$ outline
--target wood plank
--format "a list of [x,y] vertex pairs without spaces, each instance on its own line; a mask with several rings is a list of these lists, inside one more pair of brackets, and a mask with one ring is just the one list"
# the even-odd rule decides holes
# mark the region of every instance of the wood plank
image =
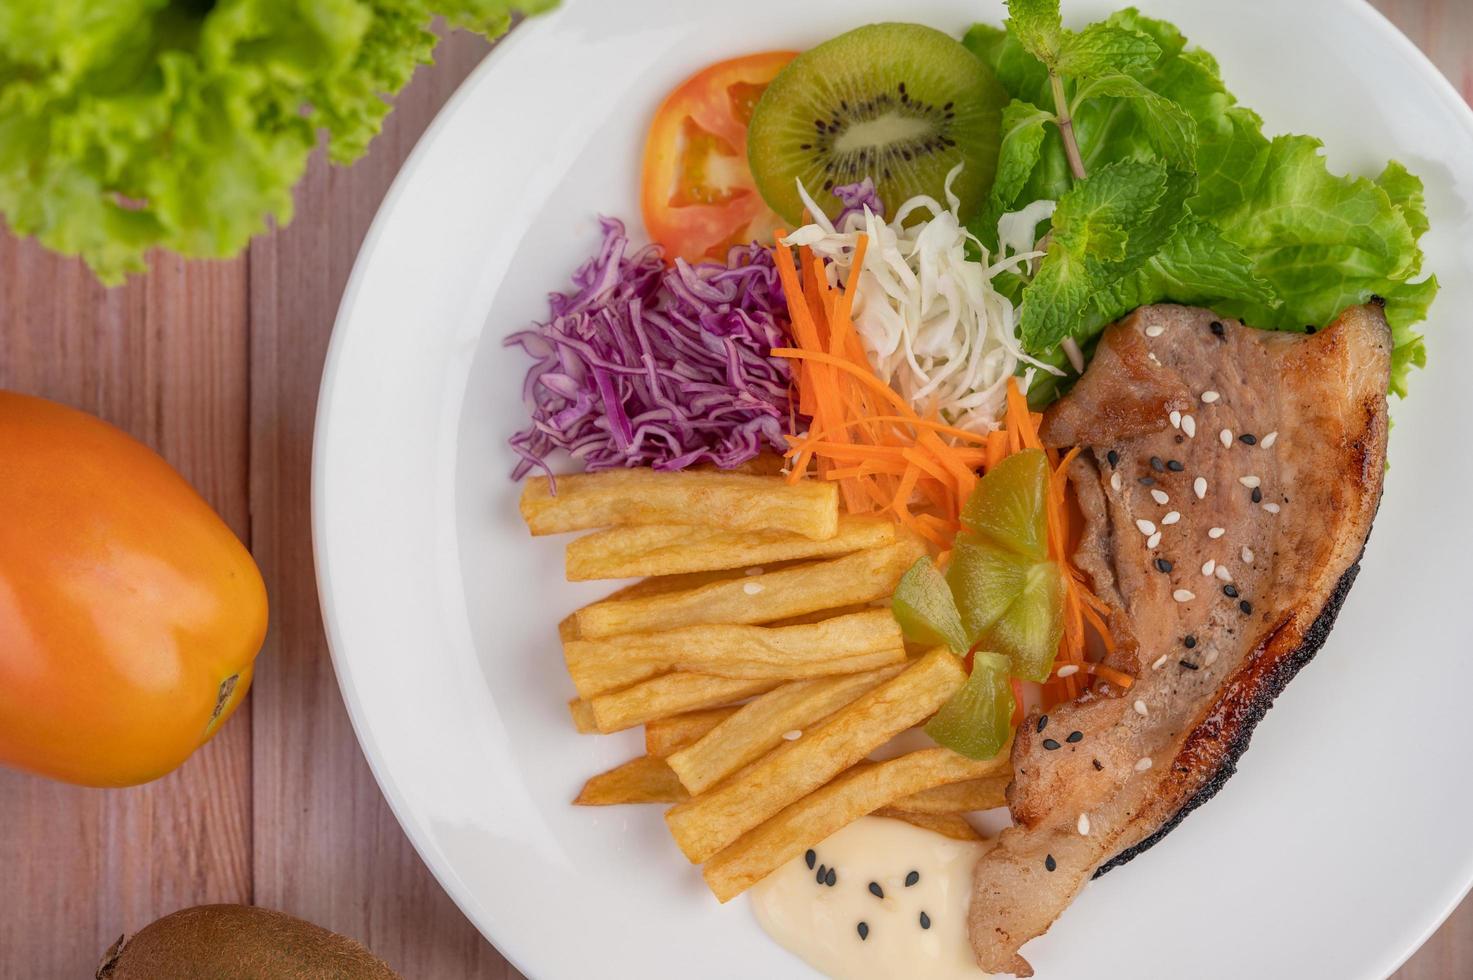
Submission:
[[419,135],[456,86],[489,49],[482,39],[458,33],[441,45],[437,67],[420,70],[367,156],[350,170],[328,168],[319,153],[298,191],[296,218],[286,230],[254,244],[251,251],[252,361],[252,509],[255,516],[253,546],[277,597],[269,653],[257,675],[255,711],[255,898],[258,903],[283,910],[360,940],[409,977],[519,977],[461,914],[421,864],[377,789],[350,727],[327,654],[315,589],[308,505],[312,426],[323,358],[340,296],[359,245],[383,195]]
[[[187,263],[170,256],[157,256],[150,275],[113,290],[101,288],[79,262],[54,256],[28,241],[0,233],[0,386],[68,402],[113,422],[157,449],[190,480],[244,540],[249,536],[246,472],[247,262]],[[92,975],[102,952],[121,932],[136,930],[159,916],[194,903],[250,901],[250,810],[251,718],[248,700],[216,738],[172,775],[144,787],[105,791],[69,786],[14,772],[0,770],[0,860],[7,895],[21,895],[0,918],[0,976],[79,977]]]

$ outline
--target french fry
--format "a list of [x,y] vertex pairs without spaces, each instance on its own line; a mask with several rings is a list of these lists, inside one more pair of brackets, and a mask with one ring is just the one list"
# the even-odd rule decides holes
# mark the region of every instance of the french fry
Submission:
[[670,715],[737,702],[770,690],[778,685],[780,681],[724,678],[695,673],[676,672],[649,679],[624,689],[600,695],[589,700],[597,730],[603,734],[622,730]]
[[557,477],[555,497],[547,477],[526,480],[520,502],[520,511],[532,535],[541,535],[621,525],[659,525],[682,524],[739,531],[784,530],[817,540],[832,538],[838,530],[838,488],[828,481],[806,480],[791,484],[781,477],[695,471],[659,472],[648,469],[624,469]]
[[689,794],[662,759],[643,755],[613,769],[590,778],[574,801],[574,805],[587,806],[650,803],[675,803],[688,799]]
[[576,731],[582,734],[590,734],[599,732],[590,703],[579,698],[574,698],[568,702],[569,711]]
[[[704,862],[746,832],[819,787],[900,732],[932,715],[966,680],[966,671],[959,659],[944,649],[934,650],[895,677],[846,706],[801,739],[781,745],[741,773],[689,802],[677,805],[666,813],[666,822],[680,848],[693,863]],[[888,798],[875,804],[870,810],[889,802]]]
[[[774,621],[763,624],[769,627],[780,627],[802,625],[808,625],[841,616],[865,612],[878,608],[888,609],[890,605],[888,596],[884,599],[863,603],[851,604],[831,609],[820,610]],[[926,651],[920,650],[916,655]]]
[[694,469],[705,472],[719,472],[766,476],[775,476],[785,474],[788,462],[785,457],[776,453],[762,453],[752,459],[732,467],[719,467],[714,464],[702,464]]
[[691,793],[700,793],[758,759],[783,742],[785,732],[804,731],[901,672],[903,666],[893,666],[865,673],[793,682],[777,688],[738,708],[733,715],[691,744],[668,754],[668,763]]
[[870,601],[890,595],[903,573],[926,551],[919,539],[905,535],[893,545],[824,561],[802,564],[755,576],[743,576],[683,591],[639,598],[612,599],[592,604],[576,613],[581,638],[594,639],[626,633],[648,632],[709,624],[762,624],[819,610]]
[[[647,755],[663,759],[672,753],[694,743],[742,708],[735,705],[690,712],[650,721],[645,726],[645,746]],[[770,696],[772,692],[761,697]]]
[[[983,776],[1009,764],[1006,751],[993,760],[974,761],[941,747],[913,752],[891,760],[856,767],[811,794],[803,796],[714,855],[704,867],[702,876],[721,903],[730,900],[811,846],[822,841],[855,820],[914,793],[951,782]],[[671,813],[697,806],[699,798],[676,806]]]
[[936,787],[918,793],[896,802],[896,808],[914,813],[940,815],[957,814],[989,809],[1006,805],[1006,789],[1012,778],[1011,769],[999,774]]
[[581,697],[590,698],[672,670],[701,673],[719,677],[786,680],[863,671],[905,661],[904,642],[898,623],[888,610],[877,609],[807,625],[777,628],[743,625],[703,625],[658,632],[624,634],[596,640],[573,640],[563,643],[567,669]]
[[715,527],[695,527],[679,525],[622,526],[596,532],[571,541],[566,550],[566,576],[569,581],[624,578],[752,567],[777,562],[835,556],[893,544],[896,538],[895,523],[884,517],[846,515],[839,518],[836,535],[819,541],[790,531],[733,531]]
[[884,807],[874,812],[874,816],[897,819],[956,840],[967,841],[979,841],[986,839],[960,814],[934,814],[910,812],[892,807]]

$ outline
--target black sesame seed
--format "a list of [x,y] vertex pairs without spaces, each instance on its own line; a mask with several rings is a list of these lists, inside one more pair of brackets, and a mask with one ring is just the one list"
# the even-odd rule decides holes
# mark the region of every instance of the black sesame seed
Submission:
[[1153,470],[1159,473],[1165,471],[1164,461],[1160,457],[1154,456],[1150,460],[1150,465]]
[[1167,462],[1167,469],[1173,472],[1184,472],[1184,464],[1179,461],[1174,459]]
[[1186,669],[1195,671],[1199,669],[1199,665],[1183,659],[1179,661],[1180,666]]
[[822,886],[825,882],[827,870],[826,865],[820,864],[816,874],[816,882]]
[[1117,466],[1119,461],[1119,453],[1114,450],[1107,451],[1107,460],[1110,466],[1113,468]]
[[931,927],[931,922],[930,918],[926,912],[922,911],[919,915],[919,924],[923,930],[927,930]]
[[1138,479],[1138,482],[1142,485],[1148,487],[1154,486],[1156,481],[1152,476],[1145,476]]
[[814,868],[816,859],[816,854],[814,850],[810,849],[805,852],[805,859],[807,866],[811,871]]
[[1208,325],[1214,335],[1220,338],[1225,338],[1225,332],[1223,324],[1218,321],[1213,321]]
[[1059,742],[1051,738],[1043,740],[1042,745],[1045,750],[1051,751],[1059,749],[1061,747]]
[[1070,743],[1076,743],[1082,740],[1084,736],[1081,731],[1075,730],[1067,736],[1066,741]]
[[1257,437],[1250,433],[1244,433],[1239,436],[1240,441],[1247,445],[1252,446],[1257,443]]
[[1049,719],[1047,714],[1043,714],[1039,718],[1036,724],[1036,732],[1041,733],[1047,725]]
[[1250,498],[1254,504],[1262,502],[1262,495],[1261,488],[1256,487],[1251,490]]
[[1222,590],[1225,595],[1230,598],[1238,598],[1239,594],[1235,586],[1230,584],[1224,586]]
[[918,883],[920,877],[918,871],[912,870],[907,875],[904,881],[905,887],[911,887]]
[[869,927],[867,923],[861,921],[857,926],[858,933],[862,941],[866,941],[869,934]]
[[829,887],[834,887],[837,879],[836,872],[833,868],[829,868],[823,883]]
[[883,899],[884,895],[882,887],[876,882],[869,882],[868,888],[869,892],[879,898]]
[[1253,610],[1252,604],[1246,600],[1242,600],[1239,604],[1240,610],[1246,615],[1251,615]]
[[1192,649],[1196,647],[1197,643],[1197,639],[1192,635],[1188,635],[1183,639],[1184,646],[1188,649]]
[[1154,563],[1157,569],[1163,573],[1170,573],[1173,569],[1173,564],[1169,561],[1163,558],[1157,558]]
[[1057,862],[1051,854],[1047,854],[1045,861],[1045,867],[1047,871],[1052,872],[1056,870]]

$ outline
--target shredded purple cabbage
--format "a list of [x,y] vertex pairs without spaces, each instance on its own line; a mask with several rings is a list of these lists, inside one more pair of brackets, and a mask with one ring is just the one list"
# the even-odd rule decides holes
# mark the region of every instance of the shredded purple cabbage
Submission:
[[843,209],[834,221],[834,227],[841,229],[850,215],[862,216],[865,206],[877,217],[882,219],[885,215],[884,203],[880,200],[874,181],[868,176],[861,181],[834,187],[832,192],[843,203]]
[[788,361],[770,356],[769,351],[788,342],[788,319],[785,299],[769,251],[756,243],[732,248],[725,264],[714,262],[665,264],[658,244],[632,250],[622,222],[602,217],[603,243],[600,251],[573,275],[574,292],[549,295],[551,320],[506,338],[506,346],[519,346],[535,360],[522,389],[532,413],[532,425],[509,440],[521,459],[511,476],[517,480],[536,468],[552,475],[546,459],[553,450],[565,449],[588,470],[648,466],[658,470],[678,470],[703,461],[730,469],[769,449],[785,451],[784,431],[789,421],[791,372]]

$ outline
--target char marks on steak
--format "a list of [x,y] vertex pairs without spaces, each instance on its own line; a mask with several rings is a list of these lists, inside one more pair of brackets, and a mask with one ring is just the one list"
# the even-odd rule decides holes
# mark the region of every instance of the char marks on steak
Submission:
[[1287,682],[1318,650],[1351,583],[1380,498],[1385,461],[1390,333],[1379,306],[1354,307],[1318,334],[1258,331],[1200,309],[1161,305],[1143,308],[1106,330],[1092,364],[1071,393],[1048,411],[1042,436],[1051,446],[1087,446],[1069,473],[1086,521],[1076,560],[1108,607],[1115,649],[1104,662],[1139,679],[1124,695],[1101,684],[1072,703],[1054,706],[1043,731],[1034,715],[1020,727],[1013,750],[1015,778],[1008,795],[1014,823],[976,866],[968,927],[979,964],[988,971],[1032,975],[1020,947],[1045,931],[1091,878],[1132,858],[1165,834],[1231,776],[1255,725]]

